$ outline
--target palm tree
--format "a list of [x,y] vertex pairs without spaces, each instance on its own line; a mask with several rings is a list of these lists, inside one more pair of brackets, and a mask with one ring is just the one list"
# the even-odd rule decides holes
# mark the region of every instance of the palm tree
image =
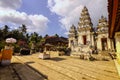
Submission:
[[47,34],[43,37],[46,38],[50,35]]
[[20,29],[20,33],[21,31],[24,35],[27,31],[27,29],[25,23],[24,25],[23,23],[21,27],[19,27]]
[[9,30],[9,28],[6,24],[3,29],[3,30],[6,34]]
[[1,29],[0,30],[0,34],[1,38],[0,36],[0,41],[4,40],[3,39],[3,33]]
[[53,35],[56,37],[59,37],[59,35],[57,34]]
[[2,31],[3,35],[3,39],[8,35],[9,31],[9,27],[6,25],[5,25]]

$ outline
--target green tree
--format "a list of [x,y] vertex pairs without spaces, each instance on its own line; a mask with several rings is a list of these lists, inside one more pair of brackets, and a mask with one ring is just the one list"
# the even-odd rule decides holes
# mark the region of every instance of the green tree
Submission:
[[47,34],[43,37],[46,38],[50,35]]
[[19,27],[20,29],[20,33],[21,31],[24,35],[27,31],[27,29],[25,23],[24,25],[23,23],[21,27]]
[[13,30],[11,31],[12,37],[16,38],[18,40],[23,38],[23,37],[19,31],[20,30],[15,29],[17,30]]
[[27,43],[31,42],[29,40],[30,37],[28,33],[27,33],[25,37],[26,37]]
[[53,35],[56,37],[59,37],[59,35],[57,34]]
[[9,29],[9,28],[6,24],[3,29],[3,30],[4,33],[8,33]]
[[2,31],[3,39],[8,35],[9,31],[9,27],[6,25],[5,25]]
[[0,36],[0,41],[3,40],[3,32],[0,28],[0,35],[1,37]]
[[38,35],[39,34],[35,32],[33,33],[32,33],[30,37],[30,41],[37,43],[39,40]]

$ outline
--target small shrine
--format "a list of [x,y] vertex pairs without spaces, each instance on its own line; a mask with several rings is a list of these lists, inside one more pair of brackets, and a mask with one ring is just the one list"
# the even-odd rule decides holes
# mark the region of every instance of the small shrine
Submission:
[[108,38],[108,22],[106,18],[102,16],[101,15],[101,20],[100,18],[97,26],[97,32],[96,30],[97,36],[97,49],[102,50],[107,50],[111,48],[109,36]]
[[67,46],[71,47],[72,51],[76,45],[77,47],[77,31],[75,26],[73,24],[70,28],[69,33],[68,37],[69,35],[69,45]]

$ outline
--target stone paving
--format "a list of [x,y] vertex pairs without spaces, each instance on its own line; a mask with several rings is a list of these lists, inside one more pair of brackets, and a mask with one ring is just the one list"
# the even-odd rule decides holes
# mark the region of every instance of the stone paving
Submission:
[[[33,69],[37,71],[43,75],[49,80],[120,80],[120,77],[119,77],[113,60],[105,61],[94,61],[82,60],[77,57],[63,56],[51,56],[51,59],[49,59],[43,60],[38,58],[38,55],[40,54],[31,54],[33,55],[21,56],[14,56],[12,59],[12,63],[14,63],[18,62],[29,66]],[[23,71],[24,73],[24,70]]]
[[32,69],[26,65],[25,64],[13,62],[14,63],[9,64],[11,65],[4,66],[0,66],[0,80],[46,80],[46,78],[42,76],[42,75],[38,73],[33,69]]

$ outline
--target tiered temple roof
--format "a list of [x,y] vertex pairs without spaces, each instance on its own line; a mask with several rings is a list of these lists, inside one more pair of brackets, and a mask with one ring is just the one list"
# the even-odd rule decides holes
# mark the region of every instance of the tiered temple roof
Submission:
[[79,19],[78,26],[78,30],[79,32],[87,30],[91,30],[93,25],[92,24],[90,16],[88,12],[88,9],[85,7],[84,7],[81,13],[81,17]]
[[69,37],[76,37],[77,35],[77,31],[75,26],[73,24],[70,28],[69,33]]
[[108,33],[108,23],[106,18],[102,16],[101,15],[101,19],[99,19],[99,22],[97,26],[97,33]]

